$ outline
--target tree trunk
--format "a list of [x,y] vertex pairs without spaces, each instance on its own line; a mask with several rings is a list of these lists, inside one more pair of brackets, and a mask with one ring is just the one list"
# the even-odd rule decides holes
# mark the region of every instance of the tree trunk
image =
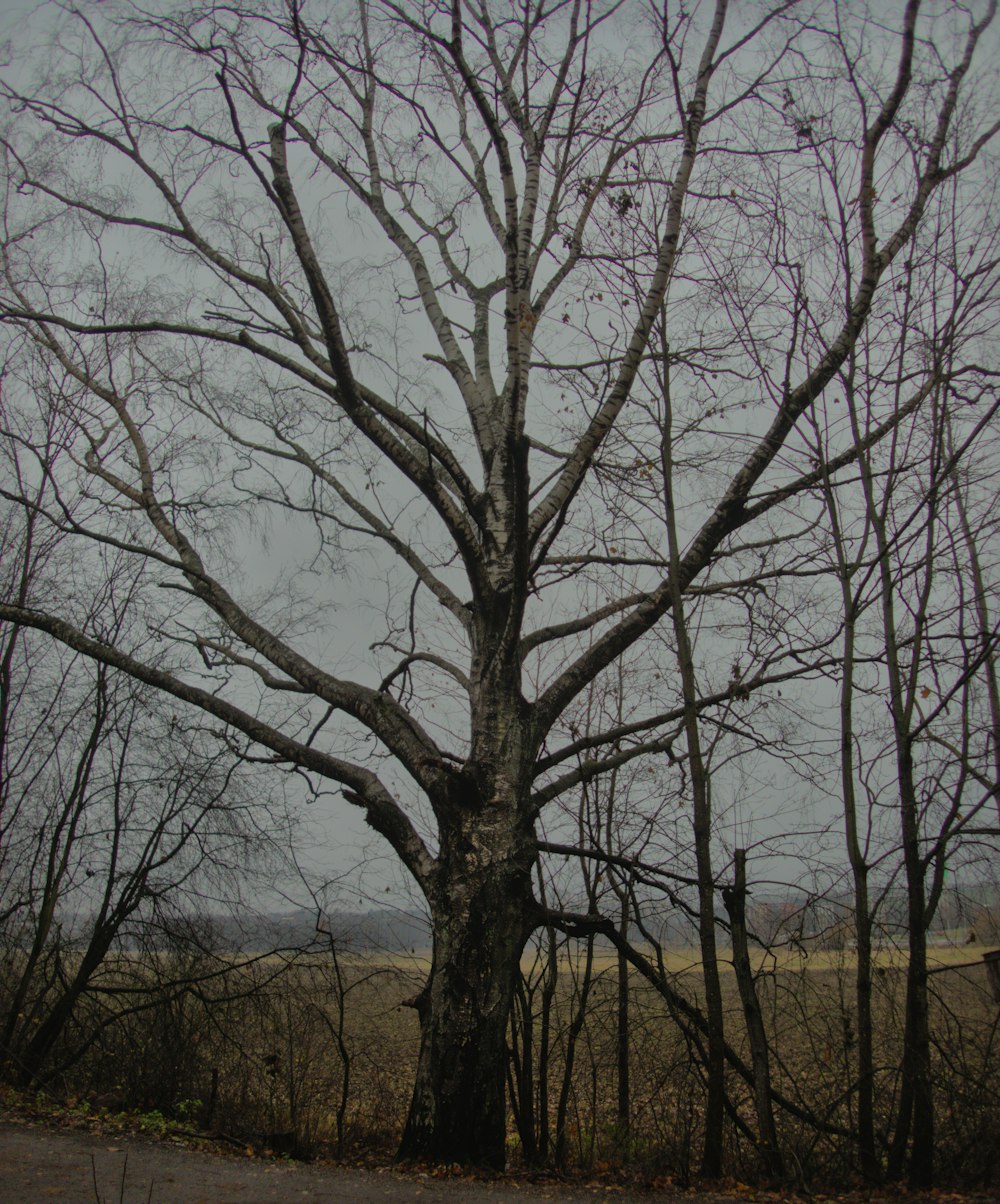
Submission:
[[733,888],[722,893],[730,917],[734,970],[744,1012],[753,1071],[754,1104],[758,1123],[760,1153],[767,1174],[776,1179],[784,1178],[784,1167],[774,1117],[767,1036],[753,976],[746,923],[746,849],[737,849],[735,853],[735,875]]
[[567,1031],[562,1081],[557,1111],[555,1145],[555,1164],[561,1168],[565,1167],[568,1157],[568,1119],[577,1044],[586,1020],[590,992],[593,982],[595,934],[590,932],[586,939],[584,967],[575,1008]]
[[934,1173],[934,1104],[932,1088],[926,933],[930,921],[925,896],[925,867],[919,844],[918,809],[913,780],[912,755],[908,742],[902,745],[899,754],[904,863],[907,889],[909,959],[907,973],[906,1007],[900,1112],[890,1154],[890,1177],[898,1178],[902,1170],[908,1138],[910,1143],[909,1183],[912,1188],[927,1188],[932,1185]]
[[[619,950],[618,955],[616,1058],[618,1095],[617,1102],[617,1138],[623,1149],[628,1149],[628,1132],[630,1124],[630,1026],[629,1009],[630,967],[623,953]],[[627,896],[622,902],[620,922],[619,927],[623,942],[627,942],[629,935],[629,907]]]
[[[30,1039],[19,1052],[15,1080],[23,1089],[43,1082],[53,1074],[50,1068],[47,1077],[43,1072],[47,1061],[72,1016],[77,1004],[88,988],[91,978],[103,962],[124,917],[116,923],[105,924],[93,935],[72,979],[52,1005]],[[64,1069],[80,1055],[78,1051],[58,1069]]]
[[841,783],[844,806],[846,845],[853,880],[854,910],[854,931],[857,953],[855,988],[857,1019],[857,1131],[860,1169],[867,1179],[876,1180],[881,1177],[881,1166],[876,1150],[875,1127],[875,1083],[872,1011],[872,918],[869,887],[869,868],[859,828],[855,785],[853,700],[854,693],[856,606],[850,591],[849,570],[841,548],[840,529],[831,498],[830,511],[835,523],[845,610],[843,677],[840,704],[841,727],[840,738]]
[[534,994],[522,971],[515,981],[514,1001],[509,1022],[510,1044],[507,1054],[507,1079],[515,1125],[519,1134],[523,1159],[527,1165],[535,1165],[538,1160],[537,1128],[535,1111],[534,1054]]
[[435,886],[431,893],[433,948],[431,973],[418,1005],[421,1021],[421,1044],[411,1108],[398,1155],[403,1158],[503,1170],[505,1164],[506,1138],[505,1072],[507,1027],[521,953],[535,917],[529,877],[536,850],[530,824],[520,821],[515,809],[498,799],[490,799],[443,816],[443,837]]
[[666,314],[661,324],[661,351],[663,357],[661,435],[661,467],[664,485],[664,505],[670,561],[671,614],[676,640],[676,659],[681,681],[691,796],[694,843],[698,883],[698,925],[707,1022],[706,1097],[704,1116],[704,1140],[700,1172],[703,1178],[713,1179],[721,1177],[723,1157],[723,1133],[726,1103],[724,1014],[715,937],[715,884],[712,863],[712,807],[710,775],[702,747],[694,656],[680,581],[681,563],[674,491],[672,432],[673,421]]
[[725,1039],[724,1014],[715,935],[714,885],[710,847],[710,805],[705,772],[699,756],[690,757],[692,783],[695,797],[695,819],[694,828],[698,876],[699,918],[699,946],[701,952],[707,1026],[706,1093],[704,1120],[704,1139],[700,1172],[702,1178],[713,1179],[721,1177],[723,1160],[723,1134],[726,1102],[725,1079]]

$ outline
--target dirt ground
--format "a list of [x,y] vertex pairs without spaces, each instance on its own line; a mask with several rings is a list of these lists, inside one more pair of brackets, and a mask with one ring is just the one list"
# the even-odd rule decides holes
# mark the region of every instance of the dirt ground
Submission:
[[658,1204],[682,1199],[700,1204],[723,1204],[724,1198],[653,1193],[634,1196],[614,1186],[574,1187],[513,1181],[491,1182],[436,1178],[428,1174],[402,1174],[391,1169],[365,1171],[320,1165],[305,1165],[190,1149],[184,1145],[127,1134],[101,1135],[0,1119],[0,1203],[5,1204],[39,1204],[50,1200],[73,1204],[312,1204],[367,1204],[386,1201],[440,1202],[444,1204],[511,1204],[550,1200],[565,1204],[596,1204],[600,1201],[640,1198]]
[[[241,1155],[223,1148],[195,1149],[176,1138],[157,1139],[131,1132],[105,1133],[62,1127],[16,1113],[0,1114],[0,1204],[43,1204],[48,1200],[74,1204],[335,1204],[373,1204],[388,1201],[418,1201],[422,1204],[530,1204],[541,1201],[568,1204],[633,1201],[649,1204],[773,1204],[804,1199],[792,1192],[755,1191],[742,1185],[730,1192],[708,1193],[639,1190],[607,1183],[570,1185],[505,1178],[495,1182],[414,1172],[403,1173],[390,1166],[373,1170],[349,1169],[329,1164],[301,1164]],[[991,1204],[1000,1197],[992,1193],[909,1193],[898,1188],[884,1193],[860,1191],[846,1195],[808,1193],[812,1204]]]

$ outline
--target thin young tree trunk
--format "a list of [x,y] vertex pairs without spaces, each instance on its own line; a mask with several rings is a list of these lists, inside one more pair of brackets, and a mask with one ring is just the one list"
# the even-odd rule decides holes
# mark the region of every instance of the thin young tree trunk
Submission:
[[777,1180],[784,1177],[784,1167],[774,1119],[768,1042],[751,966],[746,921],[746,850],[738,849],[735,854],[733,887],[722,894],[730,919],[734,969],[745,1017],[752,1064],[754,1104],[758,1123],[760,1153],[767,1173]]
[[[567,1122],[578,1040],[586,1022],[588,1003],[593,980],[595,933],[589,929],[586,936],[586,948],[583,973],[579,983],[576,1009],[572,1016],[567,1032],[562,1080],[557,1109],[554,1152],[557,1166],[564,1167],[567,1157]],[[598,914],[598,883],[601,871],[592,876],[588,867],[584,865],[582,870],[587,896],[589,914]],[[578,840],[584,843],[586,826],[583,802],[578,817]],[[584,801],[588,795],[585,789],[583,796]]]
[[849,558],[832,482],[824,471],[823,487],[829,517],[844,611],[842,678],[839,705],[840,731],[840,772],[847,855],[851,869],[853,893],[853,923],[857,956],[855,991],[857,1035],[857,1125],[859,1162],[862,1173],[869,1179],[881,1178],[881,1165],[876,1151],[874,1113],[874,1071],[872,1005],[872,920],[869,887],[869,868],[859,828],[857,794],[855,787],[854,702],[856,656],[856,630],[860,601],[852,592],[852,580],[863,559],[871,528],[870,514],[856,555]]
[[[550,1146],[549,1101],[549,1086],[553,1006],[558,979],[558,955],[555,931],[550,925],[546,931],[547,950],[545,975],[542,992],[538,1061],[537,1151],[540,1162],[548,1158]],[[544,891],[540,892],[544,906]]]
[[[617,1121],[619,1142],[626,1143],[630,1124],[630,1028],[629,1005],[630,968],[623,954],[619,951],[617,971],[616,1059],[617,1067]],[[620,930],[623,941],[627,941],[630,909],[627,895],[621,902]]]
[[680,585],[680,554],[673,488],[672,416],[669,368],[669,349],[666,343],[664,314],[661,327],[663,413],[661,427],[661,467],[664,484],[664,503],[670,562],[671,614],[676,642],[676,659],[681,681],[691,794],[698,889],[699,935],[707,1026],[706,1100],[701,1175],[706,1178],[718,1178],[722,1174],[723,1131],[725,1112],[725,1042],[724,1015],[715,936],[715,886],[711,852],[712,818],[710,780],[703,754],[699,724],[697,683],[685,609],[685,602]]
[[926,931],[929,920],[925,902],[924,862],[920,851],[917,803],[913,788],[912,755],[907,743],[899,752],[904,865],[906,874],[909,939],[909,962],[907,971],[903,1061],[902,1066],[903,1083],[900,1110],[890,1152],[889,1175],[895,1179],[902,1174],[908,1142],[910,1151],[909,1178],[911,1186],[924,1188],[932,1185],[934,1170],[934,1112],[931,1073]]
[[[616,1064],[617,1106],[616,1110],[617,1140],[619,1144],[627,1144],[631,1110],[630,1091],[629,981],[630,971],[627,960],[619,949],[617,960]],[[619,820],[616,804],[618,799],[618,772],[613,770],[609,777],[607,794],[604,838],[607,849],[612,850],[615,845],[614,837]],[[619,931],[623,942],[628,942],[631,911],[629,884],[618,880],[614,874],[609,874],[609,885],[619,905]],[[623,722],[624,676],[619,665],[616,690],[616,716]]]
[[46,1073],[46,1063],[68,1024],[78,1003],[88,989],[91,979],[103,962],[118,932],[128,913],[126,907],[121,907],[93,933],[88,948],[84,952],[71,979],[20,1052],[15,1079],[23,1088],[45,1080],[47,1074],[51,1076],[51,1067]]
[[536,1134],[537,1130],[534,1102],[535,1093],[534,1070],[534,993],[530,988],[522,970],[515,982],[514,1001],[510,1018],[510,1044],[507,1060],[507,1077],[511,1105],[520,1140],[523,1159],[530,1166],[538,1162],[539,1156]]
[[[699,881],[699,938],[706,1003],[707,1035],[707,1086],[704,1142],[700,1174],[707,1178],[719,1178],[722,1172],[723,1130],[725,1111],[725,1039],[723,1006],[715,934],[714,881],[710,849],[711,829],[711,808],[707,777],[701,757],[696,733],[693,758],[689,749],[694,802],[696,859]],[[689,726],[689,739],[697,724],[696,720]]]
[[593,971],[595,936],[592,931],[587,936],[583,975],[580,985],[577,1006],[567,1033],[563,1076],[557,1110],[555,1144],[555,1157],[557,1166],[564,1166],[567,1158],[567,1142],[569,1105],[572,1088],[577,1043],[585,1022],[590,992],[593,980]]
[[[877,548],[884,659],[888,688],[888,704],[893,726],[901,840],[908,912],[908,963],[900,1103],[888,1161],[889,1178],[901,1176],[909,1147],[909,1179],[912,1187],[930,1187],[934,1172],[934,1105],[931,1078],[926,932],[930,917],[926,895],[926,864],[921,849],[920,809],[915,785],[913,751],[913,718],[919,673],[924,666],[924,644],[935,565],[936,488],[928,489],[928,512],[919,593],[912,607],[914,632],[908,641],[909,664],[904,667],[897,625],[893,549],[890,527],[893,474],[886,480],[884,501],[877,505],[871,463],[862,457],[860,464],[867,509]],[[940,412],[934,411],[934,440],[931,450],[931,483],[938,485],[942,454]],[[859,438],[858,404],[849,380],[846,389],[856,442]]]
[[841,776],[847,848],[852,875],[854,899],[854,927],[857,961],[855,985],[857,1036],[857,1121],[859,1160],[862,1173],[869,1178],[880,1178],[881,1168],[875,1147],[873,1029],[872,1018],[872,925],[868,878],[868,865],[859,837],[856,793],[854,788],[853,729],[854,615],[850,612],[846,626],[843,683],[841,697]]
[[[974,590],[974,602],[979,637],[985,647],[995,638],[994,627],[989,610],[987,586],[976,536],[971,527],[963,486],[955,472],[957,485],[954,497]],[[988,702],[992,752],[991,760],[994,783],[993,792],[998,821],[1000,821],[1000,684],[997,672],[997,658],[994,651],[983,660],[983,674]],[[947,423],[945,432],[950,456],[954,452],[951,428]]]

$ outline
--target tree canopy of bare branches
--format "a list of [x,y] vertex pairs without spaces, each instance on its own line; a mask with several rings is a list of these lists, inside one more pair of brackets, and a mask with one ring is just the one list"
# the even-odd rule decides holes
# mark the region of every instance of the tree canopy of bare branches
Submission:
[[[140,559],[160,589],[135,643],[90,622],[79,592],[57,581],[2,602],[0,620],[20,624],[205,711],[245,748],[335,785],[398,856],[427,900],[435,936],[432,968],[419,1004],[423,1045],[402,1155],[498,1166],[505,1160],[504,1050],[515,975],[526,938],[547,915],[531,884],[545,810],[640,756],[685,757],[698,790],[697,721],[785,680],[831,668],[836,622],[811,622],[801,607],[825,539],[823,491],[853,491],[873,448],[921,429],[934,397],[952,410],[954,446],[979,445],[996,391],[988,343],[996,270],[988,163],[998,126],[984,75],[995,4],[902,3],[885,10],[831,2],[644,4],[634,0],[263,2],[248,4],[76,4],[30,26],[35,49],[6,78],[2,318],[8,337],[4,386],[5,498],[80,547],[81,590],[99,588],[109,555]],[[624,657],[647,667],[612,721],[583,728],[580,706]],[[705,621],[723,630],[715,679],[697,682],[687,653],[691,623]],[[864,376],[864,418],[844,404],[845,373]],[[820,408],[831,415],[818,451],[811,421]]]

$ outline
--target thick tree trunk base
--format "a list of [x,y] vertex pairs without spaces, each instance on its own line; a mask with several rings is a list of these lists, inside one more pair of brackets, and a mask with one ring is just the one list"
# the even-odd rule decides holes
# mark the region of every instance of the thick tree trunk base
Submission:
[[462,815],[452,846],[444,851],[449,871],[441,875],[442,893],[433,900],[434,950],[430,977],[417,1007],[421,1016],[421,1047],[410,1113],[397,1156],[400,1160],[452,1164],[498,1172],[505,1168],[507,1127],[506,1074],[508,1024],[520,958],[529,931],[532,902],[530,871],[535,852],[533,835],[499,807]]

